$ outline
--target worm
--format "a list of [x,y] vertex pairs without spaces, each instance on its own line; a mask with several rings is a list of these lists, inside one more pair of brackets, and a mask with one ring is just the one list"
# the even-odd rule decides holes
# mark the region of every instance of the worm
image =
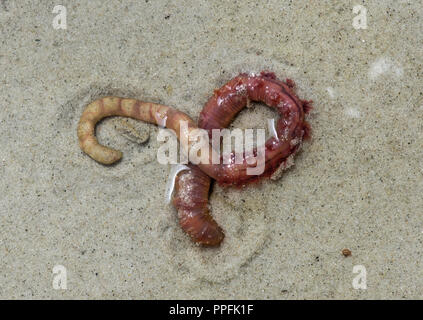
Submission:
[[[298,150],[304,137],[310,137],[310,127],[303,117],[311,109],[311,101],[300,100],[293,91],[294,84],[292,80],[287,79],[286,83],[278,80],[272,72],[262,72],[258,75],[250,75],[243,73],[231,80],[215,92],[206,104],[199,116],[198,127],[188,115],[168,106],[131,99],[116,97],[104,97],[89,104],[81,115],[77,132],[81,149],[96,161],[108,165],[119,161],[123,154],[119,151],[100,145],[95,137],[95,127],[98,121],[108,116],[120,116],[129,117],[151,123],[174,130],[185,151],[191,147],[189,136],[191,131],[199,127],[208,130],[211,137],[212,129],[221,129],[227,127],[237,114],[247,105],[249,100],[262,102],[277,109],[281,116],[276,127],[276,136],[269,138],[265,145],[265,169],[262,175],[251,176],[247,174],[248,163],[245,154],[240,164],[234,162],[235,156],[231,155],[229,164],[200,163],[196,166],[190,164],[187,169],[178,174],[175,181],[175,191],[172,201],[178,212],[179,222],[182,228],[196,243],[208,246],[215,246],[220,244],[224,237],[224,233],[210,214],[208,207],[208,199],[211,177],[223,185],[243,185],[255,181],[264,176],[270,176],[277,171],[286,168],[292,157]],[[216,150],[210,148],[209,159],[214,159]],[[187,121],[187,130],[181,130],[181,121]]]
[[[201,112],[198,123],[199,127],[208,130],[210,136],[213,129],[219,129],[226,128],[238,113],[247,106],[249,101],[258,101],[276,109],[280,116],[276,128],[276,135],[269,138],[265,144],[264,172],[259,175],[248,175],[246,170],[249,166],[245,155],[241,156],[243,160],[242,164],[230,163],[226,165],[216,166],[214,175],[210,175],[208,171],[203,170],[222,185],[244,185],[264,177],[268,177],[283,170],[291,164],[293,155],[299,150],[303,139],[310,137],[311,129],[309,125],[305,120],[305,114],[312,110],[311,101],[302,100],[297,97],[293,90],[295,83],[289,79],[284,82],[277,79],[274,73],[262,71],[259,75],[242,73],[228,82],[219,89],[215,90],[214,94],[208,101]],[[233,162],[235,157],[231,156]],[[252,151],[256,154],[257,150]]]

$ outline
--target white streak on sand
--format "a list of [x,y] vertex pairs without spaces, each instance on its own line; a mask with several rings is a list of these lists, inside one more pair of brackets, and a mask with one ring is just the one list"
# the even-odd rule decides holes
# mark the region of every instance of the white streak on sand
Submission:
[[350,107],[345,109],[345,114],[350,117],[353,118],[359,118],[361,114],[359,110],[355,108]]
[[330,87],[327,87],[326,89],[330,97],[331,99],[332,97],[332,99],[336,97],[336,94],[334,88]]

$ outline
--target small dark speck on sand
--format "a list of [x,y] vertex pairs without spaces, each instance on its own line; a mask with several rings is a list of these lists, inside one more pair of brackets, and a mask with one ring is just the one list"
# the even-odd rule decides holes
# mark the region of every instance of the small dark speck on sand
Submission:
[[36,42],[40,42],[42,40],[40,39],[35,39]]
[[166,15],[165,18],[165,19],[169,19],[170,17],[170,15]]
[[344,249],[343,248],[342,253],[344,256],[345,257],[351,256],[352,253],[351,252],[349,249]]

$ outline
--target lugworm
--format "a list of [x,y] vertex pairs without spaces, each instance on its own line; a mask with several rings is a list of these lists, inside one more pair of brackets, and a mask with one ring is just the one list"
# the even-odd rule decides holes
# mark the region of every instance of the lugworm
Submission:
[[[200,163],[196,166],[189,164],[189,170],[183,171],[176,176],[173,204],[178,210],[179,222],[184,231],[189,234],[196,243],[212,246],[220,244],[224,237],[223,231],[211,216],[208,207],[208,196],[210,185],[210,177],[215,179],[223,185],[242,185],[254,181],[263,176],[270,176],[280,168],[285,168],[288,162],[298,150],[304,137],[308,137],[310,133],[310,127],[303,117],[311,107],[311,101],[300,100],[292,90],[294,83],[288,79],[286,83],[277,79],[273,73],[263,72],[258,75],[241,74],[231,80],[215,92],[214,96],[207,102],[200,115],[198,127],[206,129],[211,133],[211,129],[219,129],[227,127],[233,119],[247,104],[249,100],[262,102],[276,109],[281,116],[276,127],[276,136],[269,138],[265,145],[265,166],[263,174],[255,176],[247,175],[247,169],[249,165],[244,154],[242,163],[231,162],[227,164]],[[97,161],[104,164],[113,164],[123,156],[120,151],[100,145],[95,137],[95,126],[97,122],[106,117],[113,116],[125,116],[156,124],[174,130],[181,143],[185,143],[184,147],[186,151],[191,147],[189,136],[191,131],[197,128],[193,120],[185,114],[168,106],[131,99],[115,97],[105,97],[89,104],[82,114],[78,127],[78,138],[81,149]],[[181,121],[187,121],[187,130],[181,132]],[[210,148],[209,159],[215,159],[214,149]],[[229,159],[235,159],[234,155]]]

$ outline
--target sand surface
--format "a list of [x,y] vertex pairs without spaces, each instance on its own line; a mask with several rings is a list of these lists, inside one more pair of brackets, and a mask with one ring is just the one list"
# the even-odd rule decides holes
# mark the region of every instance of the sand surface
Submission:
[[[112,298],[154,299],[167,298],[238,298],[277,299],[422,298],[423,286],[423,6],[421,1],[155,1],[21,1],[0,0],[0,7],[0,122],[0,298]],[[117,166],[105,167],[95,162],[80,151],[76,137],[76,125],[86,103],[105,95],[118,95],[171,105],[197,119],[201,109],[214,90],[241,71],[259,71],[264,69],[273,70],[279,77],[295,79],[300,97],[314,100],[314,109],[308,118],[313,130],[313,139],[304,145],[293,166],[277,181],[268,181],[245,190],[214,188],[210,200],[213,215],[226,231],[226,238],[220,249],[205,249],[194,246],[177,224],[176,211],[165,201],[166,183],[171,168],[156,162],[158,128],[146,124],[112,118],[102,122],[97,131],[100,142],[124,151],[124,158]],[[260,105],[242,112],[232,127],[263,127],[267,118],[275,115],[265,107]],[[67,8],[67,30],[53,29],[54,7],[59,3]],[[367,10],[367,29],[355,29],[353,6],[361,2]],[[58,265],[66,267],[67,289],[55,289],[53,268]],[[353,268],[360,265],[366,269],[367,289],[355,289]],[[353,255],[345,258],[340,251],[349,248]]]

